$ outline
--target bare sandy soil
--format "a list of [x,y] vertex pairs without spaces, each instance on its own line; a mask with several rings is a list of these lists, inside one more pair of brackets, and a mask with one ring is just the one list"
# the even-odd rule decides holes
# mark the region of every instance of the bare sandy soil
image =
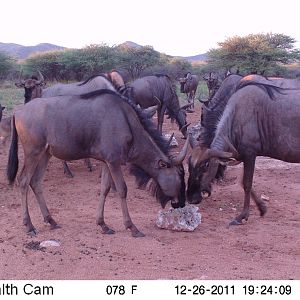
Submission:
[[[300,279],[300,164],[290,164],[266,158],[257,158],[254,186],[257,192],[269,197],[267,214],[261,218],[253,202],[250,217],[245,225],[228,227],[227,225],[241,209],[243,204],[243,191],[240,185],[242,166],[231,167],[226,174],[226,178],[222,183],[215,185],[212,195],[199,206],[203,221],[194,232],[177,232],[160,229],[154,224],[160,207],[154,198],[146,191],[137,189],[134,180],[125,170],[128,187],[128,204],[132,219],[139,229],[147,235],[143,238],[134,238],[124,229],[119,199],[116,193],[110,193],[106,205],[106,223],[116,230],[116,235],[103,235],[95,223],[96,210],[99,193],[99,162],[93,161],[94,169],[92,173],[88,172],[82,161],[71,162],[70,167],[76,176],[72,180],[65,177],[59,160],[52,158],[48,167],[44,183],[44,190],[48,205],[54,218],[63,227],[56,230],[50,230],[49,226],[43,223],[42,217],[32,192],[30,192],[30,211],[33,223],[40,233],[33,238],[26,235],[22,223],[22,217],[19,188],[9,188],[5,176],[7,157],[3,148],[0,151],[0,279]],[[181,146],[185,143],[175,125],[167,122],[164,126],[164,132],[174,132]],[[61,247],[37,248],[39,242],[52,239],[61,242]],[[199,106],[196,112],[187,116],[194,125],[199,119]]]

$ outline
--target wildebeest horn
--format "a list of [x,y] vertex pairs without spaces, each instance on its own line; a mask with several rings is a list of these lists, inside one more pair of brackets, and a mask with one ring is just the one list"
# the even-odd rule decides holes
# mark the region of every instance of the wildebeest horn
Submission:
[[155,106],[151,106],[145,109],[143,109],[143,112],[148,116],[146,117],[150,119],[155,113],[157,111],[158,105],[153,105]]
[[172,159],[173,164],[176,165],[180,165],[183,161],[187,153],[189,142],[189,136],[188,136],[184,145],[181,151],[176,157]]
[[188,103],[190,104],[187,104],[181,107],[180,109],[185,110],[191,106],[192,106],[192,103]]
[[187,123],[189,124],[186,124],[180,128],[180,130],[183,134],[184,130],[192,123]]
[[232,153],[235,159],[236,157],[236,160],[239,156],[238,152],[237,150],[229,140],[227,136],[225,136],[224,139],[229,148]]
[[39,75],[40,77],[40,81],[43,82],[44,82],[44,78],[41,72],[38,70]]
[[153,97],[158,101],[159,106],[160,105],[162,105],[161,100],[156,96]]

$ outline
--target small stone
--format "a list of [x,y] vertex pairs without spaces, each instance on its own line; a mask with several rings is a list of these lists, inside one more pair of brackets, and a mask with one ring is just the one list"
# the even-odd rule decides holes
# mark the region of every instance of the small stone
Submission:
[[265,201],[269,201],[271,199],[269,197],[263,194],[261,196],[261,200]]
[[59,242],[55,240],[45,240],[47,241],[42,241],[39,246],[42,248],[43,247],[58,247],[60,246],[60,242]]
[[[173,136],[170,143],[170,147],[178,147],[178,142],[174,136]],[[173,134],[168,134],[168,133],[164,135],[167,140],[169,141],[172,135]]]

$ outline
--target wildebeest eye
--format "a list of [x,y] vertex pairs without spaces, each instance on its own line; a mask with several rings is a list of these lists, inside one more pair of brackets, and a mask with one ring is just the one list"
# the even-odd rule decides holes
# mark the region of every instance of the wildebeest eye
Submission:
[[207,169],[209,166],[209,161],[207,160],[204,165]]

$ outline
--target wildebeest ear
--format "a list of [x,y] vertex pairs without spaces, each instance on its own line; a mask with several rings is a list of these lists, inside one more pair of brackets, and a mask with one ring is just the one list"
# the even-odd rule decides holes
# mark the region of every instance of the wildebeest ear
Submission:
[[16,84],[15,82],[15,86],[21,88],[25,87],[25,83],[21,82],[17,82]]
[[229,166],[233,166],[237,165],[241,163],[241,161],[235,160],[237,159],[230,157],[232,158],[218,158],[217,160],[219,164]]
[[160,169],[167,168],[169,167],[169,163],[164,161],[160,159],[158,162],[158,166]]

